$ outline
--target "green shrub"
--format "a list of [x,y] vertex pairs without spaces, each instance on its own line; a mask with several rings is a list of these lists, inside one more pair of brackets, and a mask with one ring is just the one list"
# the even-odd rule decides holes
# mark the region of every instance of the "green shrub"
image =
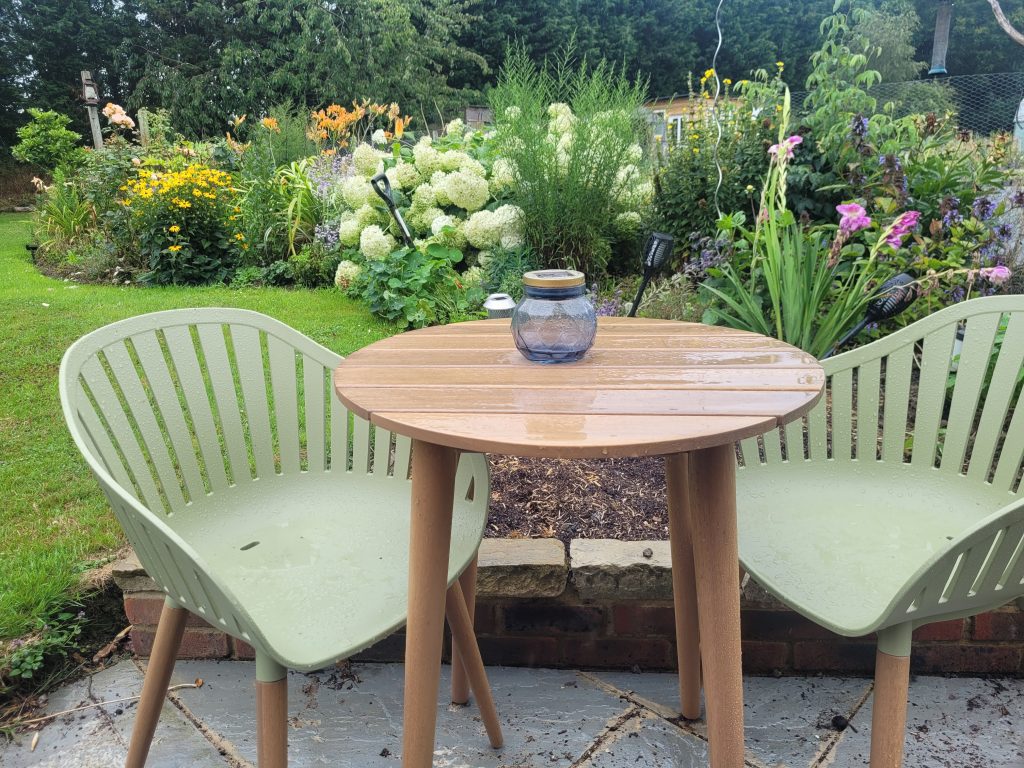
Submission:
[[291,266],[291,273],[296,283],[301,286],[312,289],[329,286],[334,283],[337,267],[344,257],[342,251],[336,248],[328,248],[318,241],[314,241],[301,249],[289,262]]
[[497,134],[497,154],[507,165],[513,181],[511,199],[522,210],[524,238],[545,267],[576,267],[595,279],[603,275],[618,241],[637,236],[642,220],[642,212],[654,192],[643,147],[649,145],[649,130],[642,108],[646,87],[644,82],[630,83],[623,72],[603,61],[592,67],[572,64],[572,47],[566,49],[553,65],[537,66],[522,47],[509,49],[496,87],[490,93]]
[[29,107],[28,112],[32,119],[29,123],[19,128],[17,132],[19,142],[11,152],[16,159],[39,166],[44,169],[51,171],[65,164],[74,165],[80,158],[82,153],[78,145],[82,139],[81,135],[67,128],[72,122],[70,117],[51,110],[42,110]]
[[58,259],[60,253],[85,237],[89,228],[95,224],[94,208],[81,192],[77,184],[69,179],[62,169],[54,170],[52,185],[45,191],[39,211],[39,219],[36,233],[42,257],[57,255]]
[[517,301],[522,298],[523,293],[522,274],[540,268],[540,261],[532,251],[526,248],[497,248],[480,256],[479,263],[484,275],[483,284],[488,293],[506,293]]

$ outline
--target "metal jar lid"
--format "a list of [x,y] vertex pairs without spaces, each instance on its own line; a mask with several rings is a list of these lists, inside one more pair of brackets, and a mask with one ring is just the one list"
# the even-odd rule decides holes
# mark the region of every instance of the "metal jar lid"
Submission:
[[565,269],[549,269],[528,272],[523,275],[523,282],[525,286],[544,288],[567,288],[585,285],[585,277],[583,273],[578,271]]

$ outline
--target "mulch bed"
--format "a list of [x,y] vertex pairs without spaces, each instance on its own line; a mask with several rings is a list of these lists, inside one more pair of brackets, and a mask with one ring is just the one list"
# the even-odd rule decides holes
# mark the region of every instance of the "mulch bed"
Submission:
[[568,544],[572,538],[603,538],[625,540],[664,540],[668,538],[668,524],[664,461],[662,457],[621,458],[592,460],[532,459],[504,456],[490,456],[491,490],[489,522],[486,536],[496,538],[557,538]]

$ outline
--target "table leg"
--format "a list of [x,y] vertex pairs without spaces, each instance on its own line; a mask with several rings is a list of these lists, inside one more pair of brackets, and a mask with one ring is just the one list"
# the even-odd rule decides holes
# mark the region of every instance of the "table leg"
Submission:
[[738,556],[735,475],[736,461],[733,444],[691,452],[689,461],[692,508],[692,540],[697,586],[701,657],[704,674],[705,698],[711,768],[742,768],[744,759],[743,704],[739,591],[737,581]]
[[685,453],[665,456],[666,470],[674,607],[681,708],[682,717],[694,720],[700,718],[701,666],[697,598],[692,550],[690,486],[688,476],[689,457]]
[[408,608],[406,638],[402,768],[431,768],[435,735],[443,636],[455,474],[458,458],[456,450],[414,439],[412,447],[412,474]]

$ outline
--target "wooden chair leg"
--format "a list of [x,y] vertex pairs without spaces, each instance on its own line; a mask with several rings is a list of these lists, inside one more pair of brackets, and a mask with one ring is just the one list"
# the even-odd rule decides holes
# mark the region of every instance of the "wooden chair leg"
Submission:
[[256,710],[257,726],[257,768],[287,768],[287,669],[257,652]]
[[[470,689],[467,675],[464,667],[460,645],[453,635],[452,640],[451,669],[452,676],[451,685],[451,701],[456,704],[468,704]],[[465,599],[471,627],[475,621],[475,609],[476,581],[478,560],[475,556],[467,568],[460,576],[459,581]]]
[[145,675],[142,692],[129,745],[126,768],[143,768],[151,745],[189,613],[168,598],[164,604],[159,621],[153,647]]
[[446,596],[446,615],[452,631],[453,639],[457,638],[462,652],[462,660],[470,686],[478,704],[491,746],[496,749],[502,746],[503,738],[489,683],[470,620],[465,597],[457,580],[449,589]]
[[701,667],[698,613],[690,518],[691,512],[688,476],[688,457],[685,453],[666,456],[666,476],[667,482],[673,592],[681,709],[682,717],[689,719],[699,719],[701,712]]
[[894,638],[889,634],[890,630],[882,630],[879,634],[879,645],[876,655],[875,679],[871,733],[870,768],[901,768],[904,748],[908,701],[910,656],[910,627],[898,628],[903,636]]

